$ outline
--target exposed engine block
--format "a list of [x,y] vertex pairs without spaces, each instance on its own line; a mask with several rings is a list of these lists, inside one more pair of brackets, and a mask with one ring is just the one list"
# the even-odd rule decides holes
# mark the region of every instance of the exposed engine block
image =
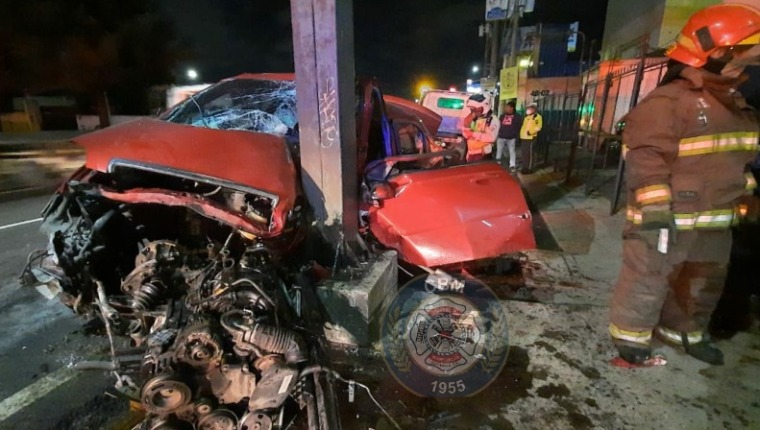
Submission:
[[51,236],[51,250],[36,259],[42,262],[30,271],[38,281],[46,281],[65,303],[81,314],[102,317],[109,335],[128,337],[130,346],[127,350],[113,348],[112,368],[119,377],[119,385],[132,384],[133,391],[147,414],[139,429],[258,430],[283,428],[307,405],[300,396],[303,387],[298,377],[309,361],[309,351],[297,324],[300,305],[299,289],[288,287],[265,244],[227,230],[228,236],[210,237],[214,226],[208,226],[203,219],[184,220],[183,229],[171,233],[180,240],[161,238],[146,239],[161,230],[155,227],[140,240],[140,208],[102,207],[100,201],[81,199],[77,211],[66,210],[59,201],[56,213],[48,217],[46,226]]
[[213,249],[205,267],[199,268],[188,267],[180,248],[171,242],[162,241],[148,243],[137,257],[134,271],[124,279],[121,288],[131,299],[128,332],[135,344],[147,347],[141,365],[142,384],[140,395],[142,406],[150,415],[151,428],[179,428],[177,423],[192,423],[199,429],[271,429],[283,405],[293,391],[298,380],[298,365],[308,358],[300,335],[280,325],[285,317],[278,314],[278,287],[281,282],[269,266],[267,250],[262,247],[248,248],[238,262],[224,249],[215,256]]

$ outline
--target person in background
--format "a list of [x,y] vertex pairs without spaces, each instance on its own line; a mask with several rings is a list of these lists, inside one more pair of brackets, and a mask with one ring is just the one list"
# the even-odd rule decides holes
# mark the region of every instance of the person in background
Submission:
[[[760,222],[757,218],[746,220],[749,221],[732,227],[732,243],[729,266],[726,278],[724,291],[711,317],[709,328],[709,333],[714,337],[720,339],[731,339],[738,331],[746,331],[752,328],[755,320],[753,313],[753,295],[760,296],[760,278],[758,270],[760,266]],[[760,181],[760,155],[749,165],[756,182]],[[747,216],[760,216],[760,210],[754,210],[747,207]],[[760,191],[756,188],[754,192],[755,197],[760,197]]]
[[520,133],[521,145],[522,166],[521,173],[526,174],[532,173],[534,167],[534,144],[537,140],[538,135],[542,128],[543,122],[542,116],[537,111],[537,103],[530,103],[527,107],[525,117],[523,120]]
[[494,120],[493,112],[485,96],[481,94],[475,94],[470,96],[465,106],[470,109],[470,114],[463,120],[463,129],[462,133],[467,142],[467,161],[481,160],[493,152],[493,146],[497,138],[499,126],[499,122]]
[[515,103],[511,101],[505,105],[505,112],[500,116],[499,121],[500,126],[497,141],[496,160],[500,162],[504,151],[504,146],[507,146],[509,154],[509,167],[511,171],[517,170],[516,161],[516,141],[520,134],[520,130],[522,125],[522,118],[519,114],[515,112]]
[[759,130],[757,113],[735,89],[746,79],[744,68],[760,61],[760,11],[748,6],[727,4],[707,7],[693,14],[665,54],[671,59],[660,86],[653,91],[627,115],[623,138],[626,148],[626,181],[628,189],[627,221],[623,233],[623,264],[612,296],[609,332],[622,360],[632,364],[647,365],[652,355],[650,343],[653,333],[665,342],[679,347],[695,359],[714,365],[724,364],[723,352],[712,344],[705,331],[724,287],[731,246],[731,227],[757,217],[758,206],[757,197],[752,195],[757,183],[748,166],[757,156]]

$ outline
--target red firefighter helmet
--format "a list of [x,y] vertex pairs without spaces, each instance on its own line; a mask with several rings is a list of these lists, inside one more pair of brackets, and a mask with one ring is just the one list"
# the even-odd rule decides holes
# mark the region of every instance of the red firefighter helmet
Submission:
[[760,11],[752,7],[738,4],[722,4],[707,7],[695,13],[691,16],[673,44],[668,48],[666,55],[675,60],[694,67],[702,67],[712,53],[722,47],[760,44]]

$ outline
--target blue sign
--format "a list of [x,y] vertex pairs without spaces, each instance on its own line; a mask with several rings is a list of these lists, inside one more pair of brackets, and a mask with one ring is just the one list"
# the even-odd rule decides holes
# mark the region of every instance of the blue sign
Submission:
[[490,21],[505,20],[508,16],[509,0],[486,0],[486,12],[485,17],[486,21]]

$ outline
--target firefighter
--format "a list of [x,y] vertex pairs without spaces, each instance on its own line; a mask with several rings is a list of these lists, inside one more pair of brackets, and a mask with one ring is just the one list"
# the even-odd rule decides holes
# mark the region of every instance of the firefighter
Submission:
[[723,288],[731,244],[731,226],[756,215],[746,213],[758,209],[751,192],[757,185],[747,166],[758,153],[758,125],[756,113],[735,90],[745,78],[744,67],[757,61],[760,56],[760,11],[748,6],[726,4],[707,7],[692,15],[666,55],[670,58],[669,67],[659,87],[627,115],[623,139],[626,148],[626,179],[628,190],[627,222],[623,234],[623,264],[612,297],[609,330],[621,358],[633,364],[645,364],[651,354],[650,341],[653,335],[669,343],[680,346],[694,358],[714,365],[723,364],[723,353],[711,343],[704,332]]
[[[711,317],[709,331],[713,337],[721,339],[730,339],[739,331],[749,330],[753,324],[751,295],[756,294],[760,295],[760,286],[758,282],[758,264],[760,260],[760,223],[752,219],[748,223],[743,223],[732,228],[732,246],[728,272],[723,293]],[[760,181],[760,155],[750,167],[756,181]],[[760,210],[753,210],[748,207],[747,214],[758,215]],[[760,190],[755,189],[755,195],[760,197]],[[755,203],[760,203],[760,199],[755,199]]]
[[485,96],[481,94],[475,94],[470,96],[466,103],[466,107],[470,109],[470,114],[464,120],[463,135],[467,142],[467,159],[468,161],[481,159],[492,153],[494,144],[497,138],[499,128],[499,124],[498,120],[494,120],[493,112]]

